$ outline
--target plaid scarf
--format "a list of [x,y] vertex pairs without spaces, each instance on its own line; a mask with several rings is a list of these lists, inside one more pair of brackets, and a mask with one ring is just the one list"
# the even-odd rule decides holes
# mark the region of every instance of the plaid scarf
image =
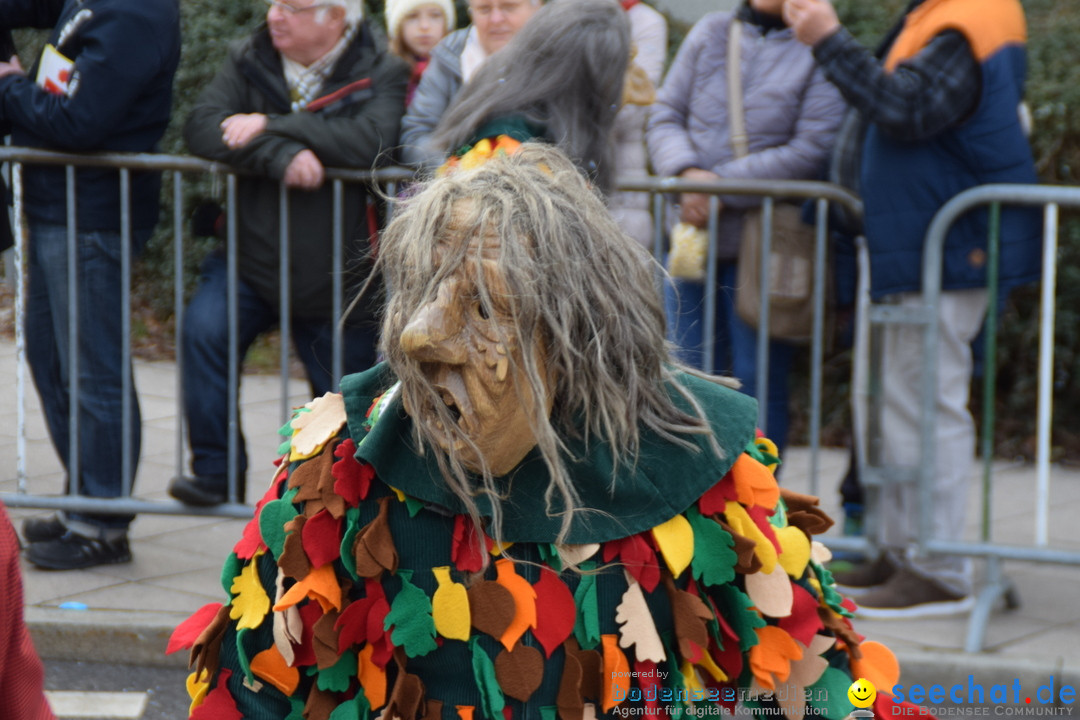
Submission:
[[317,98],[325,82],[329,79],[336,64],[356,35],[359,23],[348,27],[333,48],[320,58],[307,67],[282,55],[284,74],[290,94],[292,112],[304,110],[311,101]]

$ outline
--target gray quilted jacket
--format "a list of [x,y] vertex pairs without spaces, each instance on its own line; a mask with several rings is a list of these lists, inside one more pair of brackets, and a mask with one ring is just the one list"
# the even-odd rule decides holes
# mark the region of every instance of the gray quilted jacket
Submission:
[[[786,179],[814,179],[820,176],[845,109],[845,101],[817,67],[809,48],[799,42],[789,28],[763,33],[761,27],[743,22],[740,49],[745,121],[749,154],[736,160],[730,141],[730,121],[728,111],[728,36],[734,13],[720,12],[704,16],[689,32],[666,76],[650,116],[646,139],[653,168],[658,175],[674,176],[691,167],[710,170],[725,178]],[[755,196],[724,196],[720,224],[720,259],[730,259],[736,256],[743,209],[761,204]]]

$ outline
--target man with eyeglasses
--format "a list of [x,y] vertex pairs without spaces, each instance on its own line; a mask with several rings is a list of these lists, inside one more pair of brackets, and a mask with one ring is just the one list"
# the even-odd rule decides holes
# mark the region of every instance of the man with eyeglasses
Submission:
[[468,7],[471,25],[450,34],[433,49],[430,62],[421,79],[407,113],[402,121],[401,144],[402,161],[429,171],[441,164],[445,158],[441,150],[430,145],[430,137],[460,88],[489,56],[504,47],[532,16],[541,4],[541,0],[469,0]]
[[[27,262],[28,294],[24,318],[27,359],[41,402],[51,440],[74,489],[84,497],[113,498],[123,494],[125,469],[133,476],[139,460],[141,435],[139,405],[133,388],[125,389],[123,301],[125,234],[131,256],[136,256],[148,240],[159,216],[160,174],[132,171],[130,178],[130,212],[123,218],[120,174],[114,169],[86,167],[75,171],[74,226],[70,228],[66,168],[27,165],[22,173],[28,235]],[[178,0],[8,0],[0,4],[0,28],[54,28],[31,73],[25,73],[16,55],[0,57],[0,116],[10,124],[13,144],[62,151],[155,152],[170,119],[173,78],[181,55]],[[23,526],[27,560],[37,566],[58,571],[131,561],[127,532],[133,516],[72,512],[27,519]],[[69,253],[76,253],[74,273],[69,274]],[[77,432],[72,433],[71,415],[77,418]],[[69,230],[74,232],[74,244],[69,246]],[[69,333],[74,324],[76,343]]]
[[[200,95],[183,131],[188,146],[193,153],[258,174],[238,177],[236,205],[238,276],[236,285],[238,364],[258,335],[280,322],[280,184],[288,188],[289,311],[292,340],[316,396],[334,389],[334,335],[338,318],[333,317],[334,191],[325,180],[326,167],[369,169],[388,161],[396,144],[410,68],[387,50],[385,40],[363,17],[362,0],[267,0],[266,24],[234,45],[222,69]],[[192,456],[192,476],[173,478],[170,495],[190,505],[211,506],[226,502],[229,467],[229,404],[237,399],[229,394],[229,342],[227,261],[223,248],[211,253],[203,264],[198,287],[186,310],[182,340],[184,399]],[[377,217],[366,186],[346,183],[341,211],[343,254],[348,280],[362,282],[369,272],[369,244]],[[376,332],[371,321],[377,300],[368,300],[348,317],[343,329],[342,369],[347,374],[368,368],[375,360]],[[242,436],[236,454],[239,501],[243,502],[246,454]]]

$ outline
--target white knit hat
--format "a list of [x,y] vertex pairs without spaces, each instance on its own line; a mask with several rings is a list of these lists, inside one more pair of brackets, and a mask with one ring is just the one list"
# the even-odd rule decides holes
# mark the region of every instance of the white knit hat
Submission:
[[430,4],[437,5],[443,12],[446,19],[446,32],[448,33],[454,30],[456,26],[456,15],[453,0],[386,0],[385,7],[385,15],[387,30],[387,35],[390,39],[397,37],[401,24],[409,13],[423,5]]

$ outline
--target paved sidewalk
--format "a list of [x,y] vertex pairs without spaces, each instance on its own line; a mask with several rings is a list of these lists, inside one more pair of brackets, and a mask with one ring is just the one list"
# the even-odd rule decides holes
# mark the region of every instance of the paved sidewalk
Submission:
[[[225,600],[220,577],[221,563],[240,534],[245,521],[183,516],[142,515],[132,527],[134,560],[131,564],[60,573],[42,571],[24,564],[27,616],[42,655],[57,658],[184,664],[184,652],[168,659],[163,652],[170,628],[205,603]],[[867,637],[885,642],[902,658],[906,682],[962,682],[971,674],[986,687],[1019,679],[1026,687],[1036,687],[1053,675],[1058,683],[1080,684],[1080,568],[1007,562],[1006,573],[1016,584],[1022,605],[1014,611],[996,610],[991,619],[985,651],[974,656],[962,652],[967,626],[963,618],[898,621],[857,621],[856,628]],[[145,499],[166,499],[165,486],[175,470],[177,416],[175,367],[168,363],[138,362],[135,370],[144,419],[143,452],[135,489]],[[249,376],[242,381],[242,420],[254,468],[248,476],[253,489],[261,485],[260,462],[269,481],[281,422],[277,377]],[[1029,464],[999,464],[995,477],[994,504],[995,540],[1012,544],[1032,545],[1035,471]],[[31,493],[58,493],[63,476],[42,422],[35,390],[27,377],[27,468]],[[1080,550],[1080,468],[1053,468],[1050,532],[1053,547]],[[8,459],[0,476],[0,492],[16,491],[15,352],[13,344],[0,341],[0,374],[11,379],[0,393],[0,413],[9,420],[0,431],[0,447]],[[847,451],[829,449],[822,454],[823,501],[832,517],[840,517],[833,484],[845,471]],[[808,492],[808,451],[796,447],[787,454],[783,482],[787,487]],[[307,400],[305,382],[290,383],[291,402],[299,405]],[[44,511],[11,509],[15,522]],[[971,518],[979,517],[973,503]]]

